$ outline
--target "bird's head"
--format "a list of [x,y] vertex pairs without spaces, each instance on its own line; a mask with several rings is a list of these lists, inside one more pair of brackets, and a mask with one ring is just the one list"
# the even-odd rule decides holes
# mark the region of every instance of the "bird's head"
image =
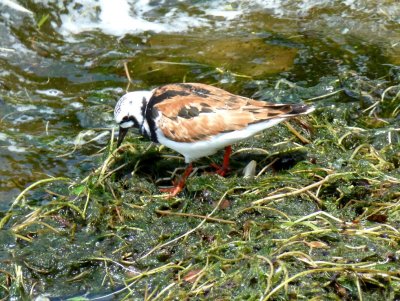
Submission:
[[152,92],[150,91],[136,91],[134,92],[130,92],[121,97],[115,106],[114,115],[115,120],[119,126],[119,135],[117,145],[119,147],[128,131],[131,127],[139,128],[143,125],[145,114],[147,104],[151,96]]

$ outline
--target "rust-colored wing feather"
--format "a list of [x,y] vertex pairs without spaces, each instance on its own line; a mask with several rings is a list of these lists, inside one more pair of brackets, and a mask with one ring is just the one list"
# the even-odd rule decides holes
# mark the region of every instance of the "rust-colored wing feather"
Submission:
[[250,124],[261,122],[272,118],[289,117],[293,109],[292,105],[286,104],[273,104],[262,101],[258,101],[232,94],[224,90],[209,85],[194,83],[187,83],[183,84],[172,84],[160,87],[154,91],[152,99],[156,102],[153,108],[155,114],[157,111],[162,113],[161,117],[158,122],[158,126],[166,137],[175,141],[184,142],[192,142],[200,140],[206,140],[208,136],[216,135],[222,132],[226,132],[243,129]]

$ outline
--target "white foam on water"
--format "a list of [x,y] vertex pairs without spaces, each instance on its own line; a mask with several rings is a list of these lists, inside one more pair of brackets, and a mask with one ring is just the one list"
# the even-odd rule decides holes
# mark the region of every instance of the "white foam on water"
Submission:
[[1,4],[9,7],[15,10],[16,11],[28,14],[33,15],[33,12],[29,10],[15,2],[10,0],[1,0],[0,3]]
[[23,115],[19,117],[15,119],[14,119],[12,123],[16,125],[17,124],[21,124],[29,122],[34,120],[34,117],[26,115]]
[[17,109],[16,107],[17,111],[22,112],[23,112],[31,110],[36,110],[37,108],[37,106],[33,105],[18,105]]
[[125,90],[123,88],[119,87],[111,87],[113,88],[107,87],[109,88],[104,88],[98,91],[101,93],[112,92],[114,92],[118,94],[124,93]]
[[11,145],[6,148],[11,152],[21,153],[26,152],[26,148],[17,146],[15,145]]
[[[60,31],[63,35],[74,34],[86,31],[95,30],[100,30],[105,33],[110,35],[121,36],[128,33],[138,33],[146,31],[163,32],[168,32],[176,30],[177,22],[159,22],[146,20],[144,14],[152,10],[148,0],[131,1],[123,0],[113,0],[115,1],[105,0],[94,1],[86,0],[81,0],[79,9],[76,9],[76,3],[72,2],[67,5],[69,13],[61,15],[62,24]],[[180,28],[185,31],[188,28]]]
[[57,97],[63,95],[63,92],[59,90],[55,89],[48,89],[46,90],[36,90],[35,92],[39,94],[44,95],[51,97]]
[[[11,72],[7,70],[0,70],[0,77],[5,77],[11,75]],[[2,51],[1,48],[0,51]]]
[[83,107],[83,104],[78,102],[73,102],[68,104],[70,105],[70,106],[76,109],[79,109]]
[[18,55],[25,54],[32,55],[34,58],[35,52],[29,49],[24,45],[15,39],[15,37],[11,37],[10,40],[11,38],[14,42],[12,45],[12,50],[13,48]]
[[232,20],[236,18],[241,15],[241,12],[237,10],[223,10],[211,8],[206,10],[206,13],[211,16],[222,17],[226,19],[227,20]]
[[[136,18],[131,13],[131,7],[127,1],[123,0],[116,0],[112,1],[106,0],[100,0],[99,2],[102,9],[99,16],[101,23],[102,30],[106,33],[120,35],[124,34],[127,30],[131,30],[135,32],[140,32],[148,30],[158,32],[170,29],[167,24],[163,24],[148,21],[143,18],[143,13],[149,10],[147,1],[137,1],[132,7],[136,13]],[[123,27],[119,26],[124,23]],[[118,7],[118,9],[114,8]]]
[[39,113],[50,115],[54,115],[55,113],[55,112],[52,108],[46,107],[47,108],[43,108],[39,110]]
[[[294,19],[300,19],[304,21],[304,17],[313,17],[319,9],[324,9],[336,11],[338,7],[342,7],[341,11],[334,14],[339,18],[350,17],[360,12],[366,14],[366,18],[370,15],[390,16],[388,20],[400,22],[400,18],[396,17],[400,11],[400,6],[397,1],[349,0],[246,0],[239,1],[235,0],[157,0],[100,0],[96,1],[88,0],[74,0],[65,4],[60,0],[56,3],[60,8],[63,4],[65,13],[59,15],[62,23],[58,30],[67,39],[73,39],[73,35],[88,31],[101,31],[108,35],[123,36],[127,34],[139,34],[147,31],[168,33],[189,32],[194,29],[201,28],[208,28],[225,30],[228,26],[246,26],[246,22],[240,23],[249,15],[256,12],[265,12],[273,16]],[[52,23],[56,28],[56,24]]]
[[[221,4],[226,2],[230,3],[235,1],[210,1],[206,1],[188,6],[198,9],[198,13],[193,14],[179,9],[179,5],[175,5],[167,0],[160,0],[157,5],[152,4],[150,0],[102,0],[96,1],[84,0],[80,0],[78,9],[75,2],[68,3],[67,8],[68,13],[61,15],[62,26],[59,28],[59,32],[65,36],[72,34],[77,34],[85,31],[98,30],[110,35],[121,36],[130,33],[136,34],[147,31],[160,32],[183,32],[195,28],[211,26],[212,17],[218,16],[227,19],[232,19],[242,14],[242,12],[232,10],[229,5]],[[176,0],[176,4],[186,1]]]
[[8,139],[8,135],[5,134],[0,132],[0,141],[7,141]]

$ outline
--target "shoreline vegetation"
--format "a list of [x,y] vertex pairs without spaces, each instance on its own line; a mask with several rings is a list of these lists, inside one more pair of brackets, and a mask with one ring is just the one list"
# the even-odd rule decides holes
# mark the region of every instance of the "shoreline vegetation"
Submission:
[[[167,199],[157,188],[169,183],[183,163],[182,158],[166,148],[150,144],[133,135],[119,149],[115,149],[114,133],[111,129],[110,143],[93,158],[100,163],[85,179],[70,179],[62,177],[47,177],[30,185],[14,201],[10,209],[0,215],[2,258],[0,262],[0,299],[29,299],[35,297],[75,300],[171,300],[175,299],[212,300],[322,300],[394,300],[400,298],[399,230],[400,188],[400,69],[393,66],[385,79],[372,80],[353,74],[343,75],[341,79],[325,78],[309,89],[284,80],[257,93],[264,98],[285,97],[292,95],[316,106],[316,111],[309,116],[274,127],[250,140],[233,146],[232,172],[225,178],[208,173],[207,165],[222,154],[200,160],[195,174],[188,179],[187,188],[176,198]],[[242,172],[251,161],[257,162],[246,178]]]

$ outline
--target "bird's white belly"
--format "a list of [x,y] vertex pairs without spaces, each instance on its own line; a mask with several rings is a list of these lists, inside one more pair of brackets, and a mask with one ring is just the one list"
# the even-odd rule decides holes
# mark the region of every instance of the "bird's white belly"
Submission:
[[205,140],[194,142],[176,142],[165,137],[161,130],[156,131],[159,143],[160,143],[182,154],[185,158],[185,162],[189,163],[199,158],[211,155],[223,148],[255,135],[256,133],[273,126],[288,118],[276,118],[266,121],[250,125],[244,129],[216,135],[207,140]]

